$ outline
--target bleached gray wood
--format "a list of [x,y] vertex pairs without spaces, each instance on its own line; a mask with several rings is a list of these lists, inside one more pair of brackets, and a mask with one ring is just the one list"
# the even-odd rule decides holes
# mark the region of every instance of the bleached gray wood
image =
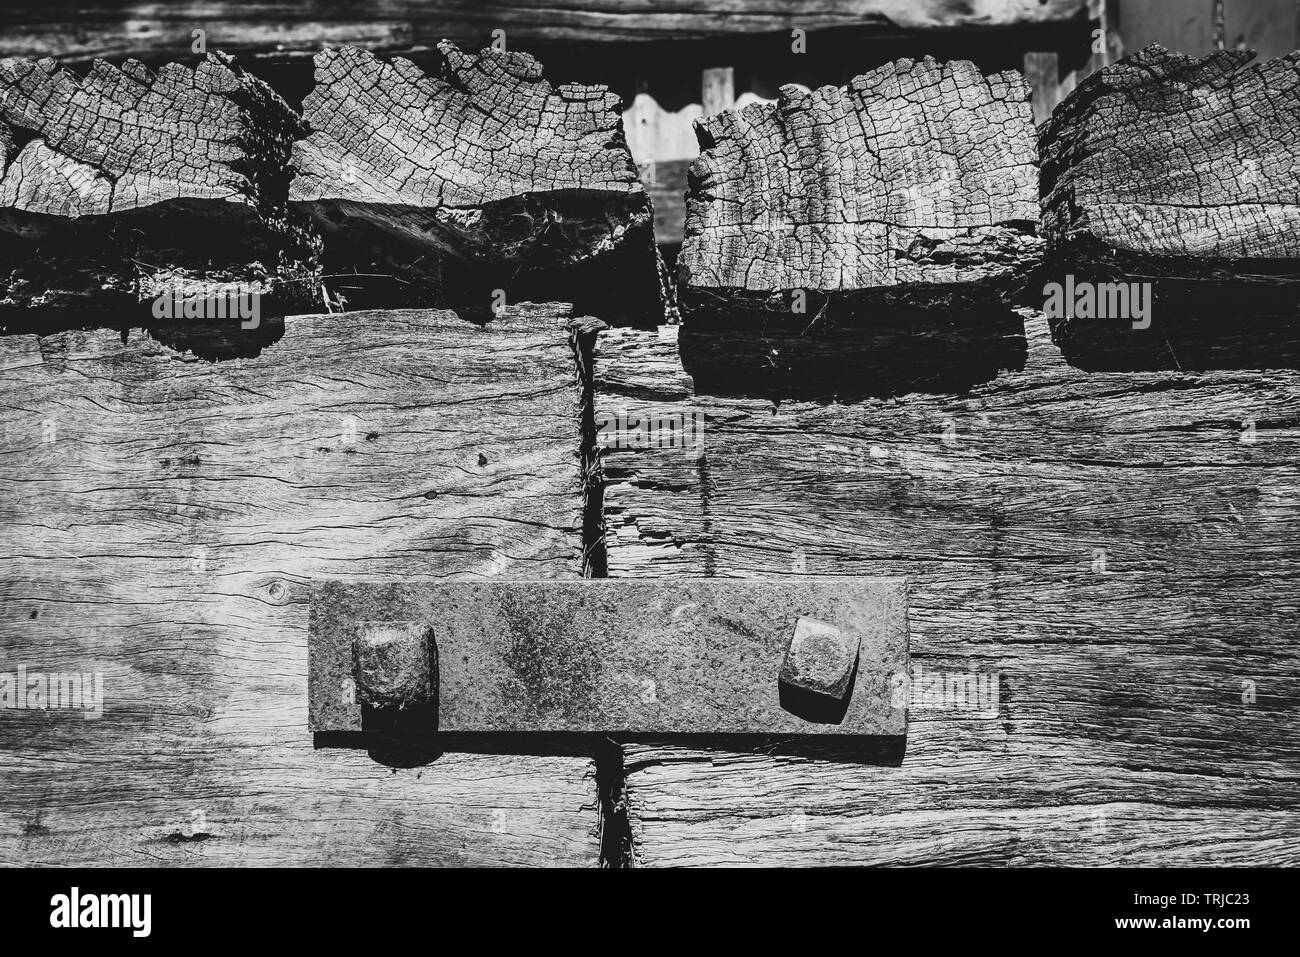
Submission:
[[1155,44],[1091,75],[1062,103],[1041,135],[1044,234],[1064,265],[1079,269],[1089,260],[1114,263],[1125,272],[1204,276],[1220,265],[1228,276],[1283,269],[1293,274],[1300,252],[1300,176],[1296,130],[1300,123],[1300,52],[1253,64],[1250,51],[1225,50],[1199,58],[1170,52]]
[[[681,864],[1294,864],[1299,861],[1300,693],[1300,465],[1300,375],[1292,371],[1088,374],[1064,364],[1042,315],[1028,312],[1026,366],[968,390],[829,403],[691,395],[669,361],[673,345],[630,329],[603,333],[596,361],[596,410],[680,409],[704,413],[705,456],[699,460],[676,449],[607,452],[604,461],[609,574],[616,577],[824,575],[904,575],[911,579],[912,664],[947,681],[948,699],[912,698],[906,754],[900,764],[798,758],[645,744],[626,748],[626,797],[636,863],[653,866]],[[969,683],[999,679],[996,703],[953,699]],[[656,387],[646,368],[664,369]]]
[[222,54],[211,54],[193,67],[172,63],[155,71],[132,59],[118,66],[99,60],[81,78],[51,60],[9,59],[0,62],[0,127],[6,128],[0,191],[0,306],[110,306],[150,301],[165,289],[203,290],[214,284],[241,283],[251,290],[305,302],[314,299],[317,241],[286,207],[286,172],[291,144],[301,131],[299,118],[267,85]]
[[0,859],[14,864],[596,864],[598,804],[593,762],[587,757],[427,753],[376,759],[359,749],[315,748],[307,722],[307,589],[314,578],[579,578],[583,570],[578,414],[583,396],[564,306],[509,309],[486,330],[445,313],[420,311],[289,317],[282,338],[253,358],[213,363],[167,348],[135,329],[125,343],[115,331],[0,338],[0,643],[6,652],[0,670],[103,672],[105,713],[97,721],[60,711],[0,711]]
[[303,102],[304,118],[312,132],[294,146],[291,203],[310,213],[327,236],[326,257],[334,271],[392,272],[432,303],[487,307],[498,289],[512,302],[535,297],[520,284],[565,270],[559,292],[580,302],[602,293],[627,312],[642,311],[657,321],[663,316],[651,207],[624,139],[618,98],[605,87],[548,83],[538,60],[526,53],[489,49],[467,54],[445,40],[438,44],[439,67],[428,75],[406,58],[385,61],[357,47],[323,51],[316,56],[316,85]]
[[693,167],[679,274],[684,304],[691,308],[707,301],[709,315],[797,290],[839,295],[898,286],[1009,286],[1033,262],[1038,246],[1032,226],[1037,217],[1036,153],[1028,87],[1020,75],[1010,71],[986,77],[969,61],[942,62],[901,59],[853,79],[848,85],[805,92],[792,85],[783,86],[778,100],[707,118],[698,126],[702,155]]

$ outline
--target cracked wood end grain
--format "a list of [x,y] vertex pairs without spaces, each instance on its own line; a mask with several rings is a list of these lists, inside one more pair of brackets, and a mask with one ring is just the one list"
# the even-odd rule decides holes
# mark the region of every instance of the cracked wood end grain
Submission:
[[1264,272],[1268,260],[1288,260],[1283,268],[1294,274],[1300,250],[1300,52],[1256,64],[1250,51],[1222,51],[1198,58],[1170,52],[1155,44],[1089,76],[1059,107],[1041,134],[1043,231],[1055,257],[1162,264],[1161,272],[1204,273],[1209,261],[1239,261],[1228,272]]
[[683,298],[742,299],[797,289],[836,294],[891,287],[1006,284],[1037,255],[1036,153],[1027,83],[1013,71],[985,77],[970,61],[941,63],[930,59],[901,59],[853,79],[845,88],[825,87],[809,92],[783,86],[778,100],[716,115],[698,125],[702,154],[691,171],[680,273]]
[[242,282],[267,292],[281,279],[309,287],[316,248],[307,230],[292,221],[286,204],[287,160],[301,120],[267,85],[238,66],[233,59],[217,52],[192,68],[172,63],[154,71],[134,59],[117,66],[97,60],[83,78],[58,67],[54,60],[7,59],[0,62],[0,123],[4,165],[0,186],[0,306],[112,305],[150,300],[174,282],[197,291],[212,283]]
[[105,713],[92,722],[66,711],[8,711],[0,725],[0,858],[10,863],[215,865],[542,864],[595,865],[598,851],[595,770],[588,756],[457,754],[396,761],[351,748],[315,747],[308,726],[308,587],[315,578],[579,579],[583,571],[578,415],[583,400],[566,305],[511,308],[486,328],[429,310],[288,317],[281,340],[242,360],[212,363],[166,347],[136,330],[126,340],[109,329],[0,337],[0,613],[0,640],[10,660],[40,671],[102,672]]
[[357,257],[371,255],[375,240],[405,248],[386,263],[409,280],[430,282],[442,302],[453,302],[459,294],[486,304],[493,287],[505,288],[512,302],[525,297],[516,276],[597,263],[613,267],[622,262],[636,273],[619,279],[651,289],[652,308],[660,309],[651,207],[623,136],[619,99],[604,86],[552,85],[543,78],[542,65],[529,54],[486,49],[474,55],[442,41],[437,72],[431,76],[403,57],[385,61],[357,48],[323,51],[315,57],[316,84],[302,105],[311,133],[295,145],[291,202],[311,212],[327,236],[327,256],[337,267],[357,266]]

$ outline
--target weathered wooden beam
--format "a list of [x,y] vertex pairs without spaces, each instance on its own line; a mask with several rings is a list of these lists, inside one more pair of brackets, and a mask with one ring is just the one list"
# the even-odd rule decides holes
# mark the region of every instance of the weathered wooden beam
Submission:
[[1259,368],[1295,365],[1299,345],[1294,334],[1300,287],[1300,53],[1257,64],[1248,51],[1224,51],[1196,59],[1153,45],[1090,76],[1058,109],[1041,133],[1043,230],[1048,246],[1045,298],[1057,339],[1073,361],[1087,368],[1150,368],[1167,356],[1183,369],[1205,368],[1202,345],[1253,356],[1242,364]]
[[1227,275],[1300,273],[1300,141],[1300,52],[1258,64],[1247,51],[1224,51],[1197,58],[1170,52],[1155,44],[1093,74],[1062,104],[1042,134],[1042,229],[1054,255],[1069,264],[1169,275],[1204,276],[1217,267]]
[[607,311],[663,318],[651,207],[623,137],[618,98],[603,87],[566,84],[554,88],[543,78],[541,65],[528,54],[487,49],[470,55],[440,42],[441,72],[428,76],[408,60],[385,61],[357,48],[325,51],[316,56],[316,85],[302,105],[311,133],[294,146],[291,203],[310,213],[326,236],[325,260],[333,271],[390,272],[417,301],[487,310],[503,301],[542,300],[555,290],[585,309],[598,300]]
[[212,362],[170,349],[147,335],[97,331],[0,337],[0,639],[7,663],[0,671],[102,673],[103,715],[89,722],[75,711],[6,709],[0,725],[0,856],[9,863],[116,864],[596,864],[598,809],[593,763],[587,756],[422,755],[315,748],[306,734],[308,589],[314,578],[581,578],[583,562],[581,447],[583,388],[564,306],[508,308],[485,329],[440,312],[412,311],[288,317],[279,340],[242,359]]
[[[727,399],[696,390],[675,357],[679,345],[629,328],[602,332],[595,361],[597,415],[648,410],[704,416],[704,456],[651,447],[612,449],[603,454],[610,577],[903,575],[909,577],[912,674],[907,752],[899,766],[860,768],[841,763],[663,745],[625,747],[626,796],[635,860],[642,864],[1293,864],[1300,856],[1300,805],[1294,785],[1300,735],[1300,649],[1295,640],[1300,586],[1300,372],[1270,371],[1083,373],[1064,363],[1042,314],[1025,315],[1028,353],[1022,369],[986,382],[851,402],[779,401],[743,392]],[[686,325],[680,350],[690,366]]]
[[445,38],[466,46],[485,43],[496,29],[505,30],[511,43],[538,42],[644,41],[756,34],[801,29],[873,28],[916,30],[980,29],[1060,22],[1081,16],[1088,0],[978,0],[957,4],[944,0],[834,0],[811,10],[778,7],[753,0],[692,0],[657,6],[621,0],[590,0],[578,8],[559,10],[545,0],[448,0],[434,4],[413,0],[392,0],[373,12],[334,0],[248,4],[186,0],[161,6],[124,0],[63,0],[40,4],[25,2],[6,5],[0,25],[0,55],[61,56],[88,59],[99,56],[180,56],[190,53],[192,29],[206,29],[211,43],[230,50],[313,53],[326,45],[352,44],[393,50],[432,45]]
[[906,583],[899,579],[835,579],[811,580],[643,582],[599,580],[582,582],[365,584],[320,581],[313,590],[309,641],[311,731],[358,732],[381,726],[444,733],[606,733],[620,735],[720,735],[904,737],[907,708],[894,689],[907,670]]
[[681,303],[693,320],[738,315],[803,331],[832,299],[846,313],[827,322],[858,320],[885,295],[927,305],[966,296],[1001,302],[1037,261],[1035,148],[1028,87],[1017,73],[1008,72],[986,77],[970,62],[939,63],[929,59],[896,61],[856,78],[845,88],[825,87],[808,93],[785,85],[777,103],[757,104],[703,120],[699,127],[702,155],[692,168],[685,238],[679,265]]
[[0,62],[0,119],[3,171],[0,181],[0,306],[118,306],[151,301],[165,291],[200,295],[216,284],[237,283],[260,294],[276,294],[287,304],[310,302],[315,296],[317,242],[304,219],[292,215],[286,206],[287,168],[291,145],[302,129],[299,118],[268,86],[222,54],[212,54],[193,68],[172,64],[154,71],[133,60],[118,67],[98,60],[83,79],[57,67],[53,60],[10,59]]

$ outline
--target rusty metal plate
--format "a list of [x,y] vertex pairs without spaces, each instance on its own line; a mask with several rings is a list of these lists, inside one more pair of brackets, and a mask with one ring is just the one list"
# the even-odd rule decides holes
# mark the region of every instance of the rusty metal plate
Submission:
[[[901,736],[906,732],[906,696],[896,694],[896,677],[908,673],[908,636],[904,579],[822,578],[803,576],[780,580],[704,579],[373,583],[317,582],[312,591],[309,632],[311,729],[318,732],[429,728],[449,732],[594,732],[638,734],[831,734]],[[856,649],[856,666],[848,679],[827,683],[824,695],[786,683],[792,640],[798,630],[802,640],[832,636],[828,650]]]

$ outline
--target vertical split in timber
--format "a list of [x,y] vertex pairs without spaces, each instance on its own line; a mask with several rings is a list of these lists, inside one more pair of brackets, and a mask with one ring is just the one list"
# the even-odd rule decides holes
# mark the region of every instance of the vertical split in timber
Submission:
[[1185,369],[1222,366],[1225,356],[1239,366],[1270,367],[1299,365],[1300,232],[1300,52],[1257,64],[1249,51],[1222,51],[1198,58],[1172,53],[1155,44],[1091,75],[1063,102],[1042,132],[1042,222],[1052,281],[1154,283],[1150,329],[1132,329],[1126,315],[1111,323],[1086,314],[1057,318],[1054,331],[1073,361],[1120,368],[1144,368],[1163,359]]
[[215,284],[239,283],[250,291],[276,296],[290,306],[315,300],[318,244],[304,218],[291,214],[287,205],[288,163],[293,141],[302,133],[299,117],[267,86],[223,54],[212,54],[193,68],[172,63],[154,71],[135,60],[116,66],[97,60],[83,79],[58,67],[53,60],[0,60],[0,307],[133,307],[166,292],[189,296],[209,296]]
[[438,304],[486,314],[502,294],[507,301],[561,299],[600,316],[662,322],[664,311],[651,207],[624,139],[618,98],[604,87],[567,84],[552,88],[536,59],[525,53],[491,50],[469,55],[447,42],[439,43],[440,72],[430,76],[405,58],[385,62],[358,48],[324,51],[316,56],[316,86],[303,102],[304,117],[312,133],[295,145],[291,202],[310,213],[326,236],[325,260],[332,271],[366,273],[377,279],[340,279],[335,283],[348,298],[381,297]]
[[[743,377],[773,380],[777,391],[808,382],[810,361],[823,388],[862,387],[852,359],[879,349],[875,336],[917,340],[921,354],[940,341],[964,340],[964,353],[1013,324],[1008,307],[1038,262],[1036,155],[1028,85],[1012,71],[986,77],[969,61],[942,62],[901,59],[856,78],[843,88],[825,87],[808,93],[787,84],[775,103],[760,103],[707,118],[697,127],[703,154],[691,169],[685,238],[679,264],[679,290],[688,333],[749,339],[754,355]],[[828,370],[821,362],[828,355],[840,355],[840,365]]]
[[910,578],[911,665],[908,746],[901,762],[867,762],[828,748],[827,761],[646,743],[626,745],[624,803],[639,864],[1287,865],[1300,861],[1300,642],[1300,372],[1084,373],[1064,363],[1041,313],[1024,311],[1027,353],[1022,369],[972,387],[853,402],[775,401],[755,393],[725,397],[694,391],[670,343],[636,329],[601,332],[595,362],[595,415],[703,415],[704,457],[650,444],[604,452],[610,577],[896,575]]
[[12,710],[0,725],[0,860],[73,864],[595,864],[599,854],[596,770],[589,755],[407,754],[314,746],[307,724],[307,586],[315,578],[579,578],[584,560],[579,416],[586,390],[572,350],[596,328],[590,320],[571,320],[566,306],[510,307],[484,328],[445,312],[407,311],[288,317],[279,340],[247,359],[211,363],[143,336],[100,330],[0,337],[0,488],[0,639],[11,671],[103,673],[103,716],[88,721],[72,710]]

